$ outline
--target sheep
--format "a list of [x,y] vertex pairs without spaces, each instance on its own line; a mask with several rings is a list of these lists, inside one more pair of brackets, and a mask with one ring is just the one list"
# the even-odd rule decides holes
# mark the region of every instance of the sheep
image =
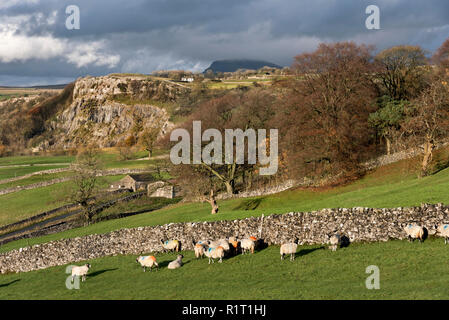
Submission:
[[179,252],[180,246],[180,242],[177,240],[167,240],[165,241],[161,239],[162,245],[164,250],[169,251],[174,251]]
[[152,268],[155,267],[157,268],[156,270],[158,270],[158,267],[159,267],[155,257],[153,256],[139,256],[136,260],[136,262],[140,263],[143,268],[144,273],[146,271],[146,267],[150,267],[150,271],[152,271]]
[[404,229],[408,237],[408,240],[411,242],[418,238],[421,244],[423,242],[424,234],[424,228],[421,226],[415,225],[417,224],[409,223]]
[[231,248],[233,249],[233,253],[236,254],[237,254],[238,250],[239,243],[238,239],[234,237],[230,237],[228,240],[229,243]]
[[441,224],[437,226],[436,227],[436,234],[440,236],[445,238],[445,244],[449,243],[449,224]]
[[338,246],[341,244],[341,235],[339,234],[334,234],[332,235],[328,235],[328,241],[330,245],[329,248],[330,249],[333,251],[336,251]]
[[207,245],[205,241],[198,241],[196,244],[193,240],[194,250],[195,256],[197,259],[201,257],[202,258],[204,254],[205,250],[205,248]]
[[175,269],[179,268],[183,265],[182,261],[183,255],[178,255],[176,260],[173,261],[168,264],[168,269]]
[[290,254],[290,261],[292,261],[295,259],[295,255],[297,250],[298,244],[298,239],[297,239],[293,242],[285,243],[281,245],[280,250],[281,260],[285,259],[284,258],[284,255],[289,254]]
[[211,241],[208,241],[208,247],[211,248],[218,248],[216,247],[220,246],[220,240],[215,240]]
[[219,263],[222,263],[222,259],[224,256],[224,251],[223,247],[219,246],[217,247],[210,247],[205,250],[205,254],[209,259],[209,265],[211,262],[214,263],[214,259],[220,258],[219,259]]
[[221,246],[226,254],[227,253],[231,250],[230,249],[229,240],[227,239],[220,239],[219,241],[218,239],[219,246]]
[[82,266],[73,266],[71,272],[72,279],[71,279],[73,284],[75,277],[76,276],[80,276],[82,277],[82,281],[85,281],[88,271],[91,267],[91,265],[90,264],[86,264]]
[[242,250],[242,254],[244,254],[248,251],[251,251],[251,253],[254,253],[255,246],[255,242],[258,240],[254,237],[250,237],[240,241],[240,243]]

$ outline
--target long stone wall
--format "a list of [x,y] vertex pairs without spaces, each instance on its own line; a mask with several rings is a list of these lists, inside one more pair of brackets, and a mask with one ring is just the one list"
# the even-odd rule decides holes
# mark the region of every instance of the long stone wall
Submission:
[[24,272],[106,256],[122,254],[138,254],[162,251],[161,239],[177,239],[181,241],[183,249],[192,250],[192,240],[207,239],[216,239],[234,236],[241,238],[251,236],[261,237],[268,245],[278,245],[285,241],[289,241],[298,238],[300,244],[322,244],[326,242],[327,235],[335,231],[341,232],[349,237],[351,241],[386,241],[390,239],[404,239],[406,235],[403,229],[408,223],[415,222],[425,226],[431,234],[436,224],[449,221],[449,206],[437,205],[423,205],[419,207],[383,209],[363,208],[337,209],[324,209],[319,211],[290,213],[279,215],[271,215],[263,217],[253,217],[240,220],[190,223],[173,223],[160,226],[141,227],[130,229],[123,229],[100,235],[96,234],[72,239],[65,239],[19,249],[0,254],[0,273]]

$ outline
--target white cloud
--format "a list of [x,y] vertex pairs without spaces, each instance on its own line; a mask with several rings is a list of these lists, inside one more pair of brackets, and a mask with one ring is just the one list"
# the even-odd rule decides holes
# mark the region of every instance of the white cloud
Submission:
[[19,4],[23,5],[25,4],[27,5],[31,4],[35,4],[39,3],[39,0],[2,0],[0,3],[0,10],[15,6]]
[[0,32],[0,62],[7,63],[15,61],[25,61],[31,59],[45,59],[45,60],[57,57],[63,55],[66,49],[66,45],[64,41],[53,38],[49,35],[43,36],[34,36],[30,37],[23,35],[18,35],[11,31]]
[[96,66],[106,66],[109,68],[115,67],[120,60],[120,56],[104,52],[107,44],[103,41],[91,41],[83,42],[79,40],[72,40],[55,38],[52,34],[48,33],[37,35],[31,35],[27,34],[32,27],[32,23],[45,23],[54,24],[58,13],[54,11],[47,16],[39,12],[32,15],[23,15],[11,17],[0,16],[0,62],[7,63],[18,61],[22,62],[33,59],[44,60],[59,58],[75,65],[79,68],[92,64]]
[[116,66],[120,60],[120,55],[110,55],[100,52],[105,45],[104,41],[94,41],[96,42],[82,43],[74,43],[66,53],[67,61],[76,65],[78,68],[93,64],[97,66],[106,66],[112,68]]

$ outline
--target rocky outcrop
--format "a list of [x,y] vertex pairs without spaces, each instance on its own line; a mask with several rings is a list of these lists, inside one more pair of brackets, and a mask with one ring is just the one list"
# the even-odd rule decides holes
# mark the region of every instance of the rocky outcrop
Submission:
[[449,221],[449,206],[437,205],[423,205],[419,207],[380,209],[359,207],[346,209],[326,209],[309,212],[293,212],[281,215],[277,214],[264,217],[253,217],[239,220],[190,223],[172,223],[160,226],[152,226],[118,230],[105,234],[97,234],[71,239],[65,239],[19,249],[0,254],[0,273],[24,272],[106,256],[122,254],[138,254],[162,251],[160,239],[180,239],[182,249],[192,250],[192,240],[207,239],[216,239],[233,236],[239,237],[256,236],[261,238],[270,245],[278,244],[298,238],[300,244],[321,244],[326,242],[327,235],[337,230],[349,237],[351,241],[386,241],[390,239],[405,239],[406,235],[403,229],[408,223],[415,222],[424,226],[431,232],[435,224]]
[[45,131],[53,133],[39,145],[36,150],[48,149],[73,148],[79,145],[93,142],[100,147],[108,147],[113,146],[131,135],[137,135],[146,127],[161,127],[161,136],[173,125],[169,121],[169,115],[167,111],[158,105],[165,103],[175,102],[178,98],[188,93],[190,89],[168,81],[156,80],[143,77],[134,79],[125,77],[103,76],[105,77],[89,77],[78,79],[75,84],[73,92],[72,103],[67,107],[52,120],[47,122]]

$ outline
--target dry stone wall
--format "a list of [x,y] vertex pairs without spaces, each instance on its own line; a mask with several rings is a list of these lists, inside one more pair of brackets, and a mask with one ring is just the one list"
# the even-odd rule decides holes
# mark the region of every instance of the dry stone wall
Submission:
[[346,209],[326,209],[309,212],[293,212],[281,215],[277,214],[263,217],[253,217],[239,220],[190,223],[173,223],[160,226],[152,226],[118,230],[105,234],[97,234],[71,239],[65,239],[19,249],[0,254],[0,273],[24,272],[106,256],[124,254],[136,255],[145,253],[162,251],[161,239],[177,239],[181,241],[183,249],[189,250],[193,249],[192,240],[207,239],[216,239],[234,236],[241,237],[254,236],[262,238],[268,245],[278,245],[283,242],[298,238],[300,244],[322,244],[326,242],[327,235],[335,231],[341,232],[349,237],[351,241],[386,241],[390,239],[402,239],[407,238],[403,229],[408,223],[415,222],[424,226],[431,233],[437,223],[449,222],[449,207],[441,204],[433,205],[425,204],[419,207],[380,209],[358,207]]

